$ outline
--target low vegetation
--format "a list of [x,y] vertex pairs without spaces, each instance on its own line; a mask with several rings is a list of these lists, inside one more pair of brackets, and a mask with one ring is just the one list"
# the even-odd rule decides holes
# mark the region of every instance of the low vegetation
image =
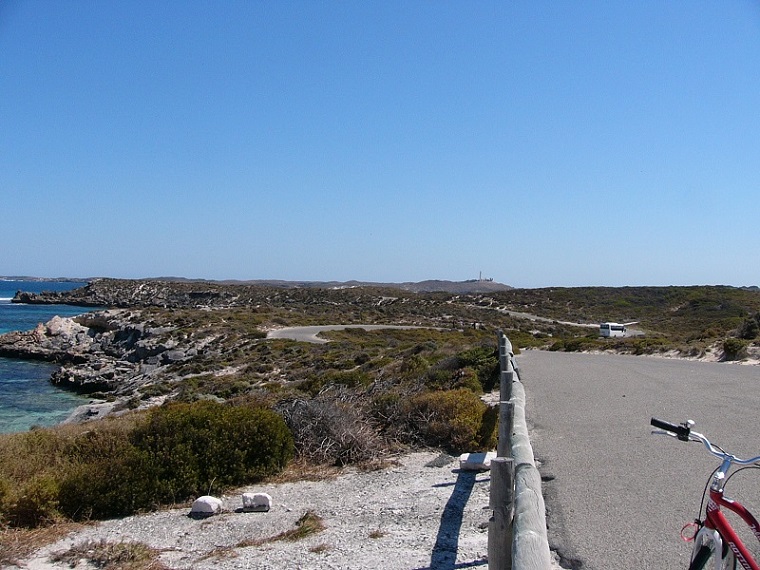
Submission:
[[4,489],[0,497],[0,516],[4,524],[13,527],[32,527],[66,519],[75,520],[121,516],[151,509],[163,504],[182,503],[200,495],[263,479],[282,470],[294,453],[291,434],[282,418],[272,410],[250,405],[230,405],[206,401],[193,404],[173,404],[152,409],[148,412],[96,423],[57,429],[43,429],[0,437],[0,479]]
[[76,567],[82,559],[100,570],[164,570],[168,568],[158,560],[160,552],[141,543],[131,542],[110,542],[105,540],[95,541],[91,540],[74,545],[68,550],[56,553],[51,556],[51,561],[67,563],[71,568]]
[[[494,389],[499,381],[496,330],[504,330],[516,348],[540,347],[551,350],[612,350],[640,355],[675,350],[694,356],[717,344],[728,359],[738,359],[757,346],[760,329],[760,291],[725,287],[518,289],[482,295],[420,294],[397,290],[354,289],[336,290],[211,287],[199,292],[186,283],[179,301],[161,288],[161,307],[148,296],[130,310],[133,321],[164,331],[161,343],[178,347],[192,338],[198,354],[167,366],[166,373],[119,402],[123,415],[98,422],[0,436],[0,529],[0,552],[19,528],[42,528],[53,522],[120,516],[174,504],[280,474],[293,458],[304,473],[306,465],[373,465],[394,451],[430,446],[455,453],[493,449],[498,414],[481,401],[481,395]],[[374,330],[354,329],[325,333],[330,343],[316,344],[265,338],[265,331],[273,327],[337,323],[416,325],[423,328]],[[601,321],[638,322],[644,337],[600,339],[596,329],[566,323],[597,323]],[[509,315],[510,311],[547,317],[541,320]]]
[[325,527],[322,517],[311,511],[307,511],[304,515],[297,520],[294,528],[267,539],[253,542],[244,542],[237,545],[242,547],[252,545],[258,546],[262,544],[280,541],[297,541],[319,533],[323,531]]
[[[64,520],[83,520],[120,516],[173,504],[182,504],[202,494],[215,493],[278,474],[295,454],[300,461],[338,465],[370,463],[395,450],[412,446],[436,446],[456,452],[489,448],[493,443],[495,419],[478,394],[494,385],[498,372],[493,331],[388,330],[375,332],[355,329],[332,333],[333,343],[319,345],[284,341],[260,342],[245,353],[252,368],[271,362],[271,370],[279,369],[276,377],[240,367],[230,374],[188,374],[160,393],[174,394],[165,405],[137,411],[97,422],[0,436],[0,521],[7,527],[34,527]],[[242,386],[231,392],[230,385]]]

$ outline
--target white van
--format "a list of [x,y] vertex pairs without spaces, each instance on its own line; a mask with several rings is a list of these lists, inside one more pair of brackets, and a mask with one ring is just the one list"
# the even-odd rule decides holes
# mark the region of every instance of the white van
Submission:
[[601,337],[622,337],[626,336],[626,325],[618,323],[610,322],[605,322],[600,324],[600,333],[599,333]]

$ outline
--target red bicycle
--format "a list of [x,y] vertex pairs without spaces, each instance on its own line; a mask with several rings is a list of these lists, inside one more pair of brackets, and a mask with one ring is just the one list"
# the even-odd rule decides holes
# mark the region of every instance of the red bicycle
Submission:
[[[745,570],[760,570],[760,566],[720,509],[728,509],[740,517],[749,527],[755,538],[760,542],[760,525],[753,515],[740,503],[725,496],[724,489],[730,477],[729,472],[734,465],[745,466],[734,471],[732,475],[747,467],[760,467],[760,456],[749,459],[741,459],[713,444],[703,435],[691,429],[695,422],[688,421],[677,425],[653,417],[650,424],[664,431],[653,431],[654,434],[669,435],[683,441],[692,441],[701,442],[709,453],[721,460],[721,465],[715,469],[708,481],[709,489],[706,484],[697,520],[683,528],[692,526],[698,529],[695,534],[687,539],[694,542],[689,570],[735,570],[738,562]],[[708,499],[704,516],[702,516],[706,495]]]

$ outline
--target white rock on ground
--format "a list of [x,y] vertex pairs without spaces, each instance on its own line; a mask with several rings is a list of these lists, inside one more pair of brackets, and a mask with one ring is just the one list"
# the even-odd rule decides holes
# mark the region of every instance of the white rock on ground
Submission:
[[211,516],[221,512],[223,506],[223,502],[221,499],[211,496],[201,496],[193,502],[190,513],[191,516],[204,517]]
[[243,512],[267,512],[271,509],[272,501],[272,497],[266,493],[243,493],[242,496]]
[[464,470],[471,470],[475,471],[484,470],[490,470],[491,461],[497,457],[496,452],[479,452],[477,453],[465,453],[459,456],[459,460],[460,468]]

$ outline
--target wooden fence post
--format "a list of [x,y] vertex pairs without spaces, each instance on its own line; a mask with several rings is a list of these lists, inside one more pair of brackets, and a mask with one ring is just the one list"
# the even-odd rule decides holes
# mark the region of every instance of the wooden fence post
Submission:
[[512,566],[512,526],[514,483],[514,470],[513,459],[504,457],[498,457],[491,460],[490,473],[491,478],[490,487],[490,507],[493,511],[493,515],[489,521],[488,534],[488,570],[510,570]]
[[499,427],[497,439],[497,457],[504,458],[512,458],[511,444],[514,418],[514,403],[510,401],[502,401],[499,405]]
[[500,379],[500,393],[499,426],[497,442],[497,457],[511,457],[511,438],[513,423],[513,412],[514,406],[511,401],[512,393],[512,385],[514,376],[511,360],[508,354],[505,367],[501,370]]

